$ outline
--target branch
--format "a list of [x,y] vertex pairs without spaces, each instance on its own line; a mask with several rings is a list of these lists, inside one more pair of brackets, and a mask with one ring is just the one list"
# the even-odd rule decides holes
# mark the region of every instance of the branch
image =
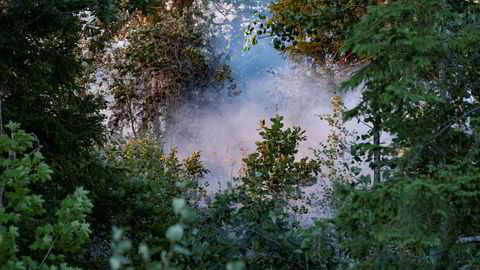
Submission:
[[281,247],[282,247],[284,246],[280,243],[263,235],[259,233],[254,230],[250,229],[246,229],[246,231],[249,231],[254,233],[268,241],[269,241],[278,245]]
[[41,262],[40,266],[42,266],[45,262],[52,250],[57,239],[59,235],[57,233],[54,238],[47,252]]
[[347,67],[343,69],[336,72],[335,71],[335,76],[341,75],[343,73],[354,67],[362,64],[371,60],[372,58],[373,57],[368,57],[366,58],[361,60],[357,62],[347,65]]
[[228,15],[227,16],[226,12],[220,10],[222,9],[219,7],[219,3],[215,2],[217,1],[212,1],[212,3],[217,11],[225,18],[223,19],[227,19]]
[[359,8],[364,9],[362,10],[367,11],[367,7],[363,5],[352,5],[347,7],[346,7],[343,9],[335,11],[331,11],[334,13],[341,13],[350,9],[354,9]]
[[457,238],[457,243],[475,243],[480,242],[480,236],[470,236],[466,237],[460,237],[458,240]]
[[478,111],[480,111],[480,105],[473,109],[464,113],[464,114],[443,126],[430,140],[431,141],[435,140],[436,139],[452,126],[454,124],[458,121]]
[[272,35],[264,35],[266,36],[262,36],[258,37],[257,35],[257,40],[265,39],[270,38],[274,38],[274,36]]
[[81,8],[82,9],[68,11],[62,12],[46,12],[49,10],[53,8],[55,4],[54,3],[42,11],[41,12],[38,16],[32,19],[31,21],[27,22],[16,29],[14,29],[13,33],[15,33],[34,23],[42,17],[46,15],[57,15],[68,14],[78,12],[89,8],[93,6],[96,2],[97,1],[93,1],[85,7]]
[[[358,121],[358,122],[363,124],[369,128],[373,129],[373,126],[370,125],[365,122],[362,119],[361,120],[359,116],[355,116],[355,117]],[[341,107],[346,110],[349,110],[346,106],[342,104]]]
[[301,269],[305,269],[306,268],[302,265],[294,261],[288,259],[284,257],[279,256],[271,253],[265,253],[257,252],[255,253],[264,257],[270,257],[283,260],[290,263],[295,265],[301,268]]

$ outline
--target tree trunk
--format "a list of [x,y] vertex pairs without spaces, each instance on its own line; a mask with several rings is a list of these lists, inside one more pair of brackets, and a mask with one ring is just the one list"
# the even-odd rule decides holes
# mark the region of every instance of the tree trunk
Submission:
[[381,161],[380,142],[380,138],[381,132],[378,126],[378,122],[375,122],[374,127],[374,142],[373,142],[375,147],[374,154],[374,184],[377,184],[381,182],[381,164],[380,166]]
[[173,6],[179,11],[180,15],[184,15],[183,14],[184,9],[188,9],[192,6],[193,2],[193,0],[174,0],[173,2]]
[[[3,124],[2,107],[2,100],[0,96],[0,135],[2,135],[4,134],[3,129]],[[4,208],[3,207],[3,203],[4,185],[0,186],[0,209]]]
[[[381,140],[380,142],[382,129],[381,126],[381,120],[380,116],[376,115],[374,119],[372,125],[373,123],[373,129],[374,135],[373,133],[374,154],[373,152],[374,158],[374,175],[373,184],[377,184],[381,182],[381,165],[382,161],[381,154]],[[373,106],[374,111],[378,111],[380,110],[376,107],[378,106]]]

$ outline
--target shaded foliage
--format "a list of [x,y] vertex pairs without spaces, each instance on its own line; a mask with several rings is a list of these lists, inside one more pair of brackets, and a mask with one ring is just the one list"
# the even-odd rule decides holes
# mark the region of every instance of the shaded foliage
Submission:
[[0,269],[50,269],[49,265],[62,265],[62,269],[69,269],[65,263],[65,255],[72,256],[77,252],[81,250],[82,246],[88,239],[90,231],[86,218],[92,207],[92,203],[87,196],[88,192],[80,187],[72,195],[68,195],[56,209],[55,216],[50,216],[43,206],[44,200],[41,195],[32,192],[31,187],[34,183],[44,184],[51,179],[52,171],[44,161],[42,156],[38,149],[32,149],[34,141],[33,136],[20,129],[18,124],[10,123],[7,127],[11,133],[10,136],[0,134],[0,162],[2,170],[0,177]]
[[209,91],[215,92],[220,90],[226,81],[232,82],[231,72],[229,67],[217,56],[210,50],[201,28],[188,23],[184,17],[180,17],[173,12],[168,11],[153,16],[147,24],[131,31],[127,37],[128,45],[117,53],[118,58],[116,68],[118,75],[111,86],[114,102],[112,107],[113,115],[113,126],[122,128],[126,126],[130,128],[135,136],[139,133],[150,131],[159,136],[162,132],[161,122],[166,120],[166,130],[172,129],[173,118],[184,105],[200,106],[210,101],[204,94]]

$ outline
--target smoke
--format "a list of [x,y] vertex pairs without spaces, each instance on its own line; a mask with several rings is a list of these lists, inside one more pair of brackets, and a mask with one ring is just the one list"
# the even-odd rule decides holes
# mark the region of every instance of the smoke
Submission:
[[[256,150],[255,142],[261,139],[258,133],[260,119],[268,120],[278,114],[284,117],[284,127],[300,126],[305,132],[307,139],[299,145],[298,158],[313,157],[313,149],[319,149],[319,142],[325,142],[330,131],[328,124],[317,116],[332,112],[331,102],[333,96],[340,96],[346,108],[353,108],[360,100],[361,90],[334,93],[332,83],[337,86],[348,76],[336,77],[335,82],[326,78],[320,70],[316,70],[310,65],[298,62],[298,57],[294,60],[286,58],[274,49],[270,39],[263,39],[249,51],[243,51],[244,41],[243,28],[254,19],[253,11],[262,10],[271,0],[224,0],[232,3],[222,5],[220,1],[211,9],[215,18],[211,35],[213,39],[211,43],[216,51],[224,54],[229,61],[239,94],[231,97],[228,90],[219,92],[213,88],[204,93],[201,100],[210,99],[207,105],[201,105],[198,101],[193,101],[176,110],[172,120],[174,129],[166,131],[164,140],[166,151],[170,148],[176,147],[181,158],[188,156],[194,151],[200,151],[205,167],[211,172],[203,179],[210,194],[225,189],[242,168],[243,158]],[[90,86],[92,92],[102,93],[110,102],[112,97],[107,90],[116,74],[103,70],[99,70]],[[330,215],[330,209],[324,205],[313,205],[309,215],[301,217],[304,224],[309,224],[309,218]],[[345,123],[346,129],[363,134],[369,128],[356,120]],[[321,181],[315,185],[304,190],[321,198],[325,194]],[[121,41],[112,45],[112,48],[128,45]],[[384,134],[382,141],[387,142],[391,140],[391,136]],[[367,164],[363,164],[362,169],[368,174],[370,170]],[[121,132],[123,136],[128,136],[130,132],[127,128]],[[111,111],[105,110],[106,117],[110,117]]]
[[[166,138],[166,148],[177,147],[180,156],[186,157],[194,151],[201,151],[202,160],[210,172],[204,180],[210,193],[225,189],[242,168],[243,158],[256,150],[255,142],[261,139],[258,133],[260,119],[268,120],[277,114],[284,116],[284,127],[300,126],[305,132],[307,139],[299,145],[298,158],[313,157],[313,149],[319,149],[319,142],[325,142],[330,131],[328,124],[317,116],[332,112],[331,97],[339,94],[346,108],[353,108],[360,99],[360,91],[345,92],[333,92],[332,82],[308,65],[300,64],[283,56],[276,50],[268,39],[262,41],[248,52],[243,51],[244,37],[238,34],[244,26],[235,15],[228,16],[231,26],[221,28],[229,32],[218,35],[214,43],[219,51],[227,50],[239,95],[231,98],[219,97],[215,91],[209,105],[196,108],[191,104],[187,104],[175,117],[176,131]],[[328,216],[332,214],[327,205],[317,205],[310,206],[310,214],[299,217],[304,225],[310,223],[312,217]],[[319,183],[304,190],[320,201],[325,194],[323,183]],[[355,130],[361,133],[366,131],[368,127],[353,120],[344,124],[350,130]],[[347,77],[337,77],[335,82],[337,86]],[[247,22],[254,17],[245,18],[244,13],[241,21]],[[223,18],[223,23],[228,18]]]
[[[223,189],[232,178],[237,175],[242,165],[242,160],[246,155],[255,151],[255,142],[262,138],[258,135],[259,122],[262,118],[268,120],[277,114],[284,116],[284,123],[285,127],[299,126],[306,131],[307,141],[300,143],[298,157],[312,157],[311,148],[318,148],[319,142],[326,140],[329,132],[329,127],[327,123],[320,120],[317,115],[331,113],[331,97],[336,94],[329,91],[330,87],[326,80],[309,76],[309,73],[283,58],[272,49],[262,59],[267,62],[273,57],[279,57],[282,61],[280,66],[276,63],[254,75],[237,73],[237,81],[242,79],[241,88],[241,94],[223,102],[197,109],[194,114],[177,114],[175,121],[177,128],[175,135],[166,138],[168,147],[176,146],[181,156],[185,156],[194,151],[201,151],[204,163],[211,172],[207,179],[212,190]],[[357,100],[357,92],[343,94],[343,99],[346,104],[353,103]],[[261,66],[267,66],[267,63],[257,63]],[[187,108],[179,111],[189,111]]]
[[[261,139],[258,133],[260,119],[268,120],[278,114],[284,117],[284,127],[300,126],[306,133],[307,140],[300,144],[298,158],[313,157],[312,149],[318,148],[320,142],[325,142],[330,131],[327,123],[321,120],[317,115],[332,113],[331,97],[338,94],[347,108],[352,108],[359,101],[360,91],[354,91],[345,93],[333,92],[332,81],[322,77],[321,72],[287,58],[274,49],[270,39],[263,39],[249,51],[243,51],[244,43],[243,28],[254,19],[253,11],[260,9],[271,1],[246,0],[237,6],[233,4],[223,5],[223,10],[211,12],[216,16],[215,24],[221,25],[210,34],[214,39],[211,43],[218,52],[227,54],[239,95],[232,97],[227,96],[228,90],[220,93],[215,89],[208,90],[204,97],[211,98],[207,105],[200,105],[194,101],[178,109],[173,117],[174,128],[166,133],[165,142],[165,149],[176,147],[181,157],[186,157],[194,151],[200,151],[205,166],[210,172],[204,180],[208,191],[213,192],[225,189],[242,168],[244,157],[256,150],[255,142]],[[96,81],[92,86],[92,91],[102,92],[101,81],[110,76],[99,71],[96,75]],[[348,129],[362,132],[366,130],[365,126],[353,121],[345,124]],[[322,194],[323,189],[321,185],[308,188],[309,193]],[[322,207],[318,207],[318,211],[309,216],[324,215]],[[337,77],[335,84],[339,85],[344,78]],[[222,4],[216,4],[214,9],[222,8]],[[111,111],[104,112],[109,116]],[[119,42],[118,46],[126,45]]]
[[[263,39],[249,51],[243,51],[244,43],[243,28],[255,18],[254,11],[263,10],[270,1],[245,0],[241,1],[227,1],[231,4],[218,3],[210,8],[215,18],[211,35],[213,39],[211,43],[217,52],[226,54],[240,95],[228,97],[214,89],[206,92],[211,100],[207,106],[200,106],[194,102],[182,106],[173,117],[174,128],[164,137],[166,149],[176,147],[181,157],[186,157],[194,151],[200,151],[206,168],[211,171],[205,180],[210,186],[211,191],[222,189],[237,175],[243,164],[242,158],[256,150],[255,142],[261,139],[258,133],[259,121],[264,119],[268,120],[277,114],[283,116],[285,127],[299,126],[306,131],[307,141],[300,143],[298,157],[313,157],[311,148],[318,148],[319,143],[326,140],[330,129],[327,123],[319,119],[318,115],[332,112],[331,99],[333,95],[340,95],[347,108],[352,108],[359,99],[359,91],[344,93],[333,93],[331,83],[310,67],[286,58],[274,49],[270,39]],[[106,88],[115,74],[103,74],[101,70],[96,75],[96,81],[91,85],[92,91],[106,93]],[[347,122],[346,126],[351,129],[365,130],[365,126]],[[112,45],[112,48],[127,46],[121,41]],[[337,85],[345,78],[336,78]],[[110,117],[111,112],[107,110],[105,114]],[[102,87],[102,80],[108,80]],[[105,94],[110,101],[113,97]],[[128,129],[124,133],[129,134]]]
[[[261,139],[258,134],[259,122],[262,118],[268,120],[277,114],[284,116],[284,127],[299,126],[306,131],[307,141],[300,143],[298,157],[313,157],[312,148],[318,148],[319,142],[326,140],[329,132],[328,124],[320,120],[318,115],[332,112],[331,99],[332,95],[340,95],[345,105],[352,108],[359,99],[359,92],[339,93],[332,93],[332,85],[314,70],[289,60],[274,49],[269,39],[263,40],[249,51],[243,51],[244,43],[243,28],[254,19],[253,10],[261,9],[270,1],[250,1],[251,6],[247,6],[249,1],[244,1],[237,7],[231,4],[222,6],[218,4],[212,10],[217,24],[221,24],[212,43],[219,52],[227,53],[240,95],[230,98],[213,95],[210,105],[196,108],[193,104],[186,104],[175,117],[176,128],[166,139],[166,148],[177,147],[180,156],[187,156],[193,151],[200,151],[205,165],[211,171],[205,180],[209,185],[212,192],[223,188],[237,175],[243,164],[242,160],[246,155],[255,151],[255,142]],[[353,129],[366,129],[349,122],[346,126]],[[337,78],[338,85],[342,78]]]

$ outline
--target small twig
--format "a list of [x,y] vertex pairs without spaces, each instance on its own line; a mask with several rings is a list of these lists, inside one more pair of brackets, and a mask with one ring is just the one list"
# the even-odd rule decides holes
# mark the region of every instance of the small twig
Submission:
[[260,236],[266,240],[276,244],[282,247],[284,246],[280,243],[263,235],[259,233],[254,230],[250,229],[246,229],[246,230],[254,233],[258,235],[259,236]]
[[227,19],[228,15],[225,13],[227,12],[221,11],[221,9],[216,1],[212,1],[213,4],[215,8],[224,18],[225,19]]
[[343,73],[356,66],[363,64],[363,63],[368,61],[372,59],[372,57],[368,57],[360,61],[349,65],[345,68],[339,71],[335,72],[335,76],[337,76]]
[[275,258],[280,259],[293,264],[303,269],[305,269],[305,267],[300,264],[296,262],[291,260],[284,257],[281,257],[277,255],[269,253],[263,253],[257,252],[256,254],[262,255],[262,256]]
[[466,112],[452,121],[444,125],[429,141],[432,141],[436,139],[452,126],[454,124],[460,120],[466,117],[471,114],[476,113],[474,112],[480,111],[480,106],[478,106],[473,109],[469,111]]
[[305,257],[305,261],[306,269],[309,270],[308,256],[305,252],[305,256],[303,257]]
[[480,236],[470,236],[468,237],[462,237],[457,240],[458,243],[473,243],[480,242]]
[[40,266],[42,266],[48,257],[52,250],[56,241],[58,238],[58,233],[54,238],[47,252],[41,262]]
[[4,187],[3,184],[0,188],[0,209],[3,208],[3,197],[4,191]]
[[[357,116],[355,118],[361,123],[362,123],[366,126],[370,128],[374,128],[373,127],[362,120]],[[348,110],[348,108],[344,105],[343,104],[341,105],[344,109]]]
[[367,7],[362,5],[352,5],[350,6],[344,8],[344,9],[333,11],[330,12],[335,13],[341,13],[346,11],[350,9],[359,8],[363,9],[365,12],[367,9]]
[[[0,96],[0,135],[3,135],[4,133],[3,126],[2,109],[2,100]],[[4,188],[3,184],[0,188],[0,209],[3,208],[3,200]]]

